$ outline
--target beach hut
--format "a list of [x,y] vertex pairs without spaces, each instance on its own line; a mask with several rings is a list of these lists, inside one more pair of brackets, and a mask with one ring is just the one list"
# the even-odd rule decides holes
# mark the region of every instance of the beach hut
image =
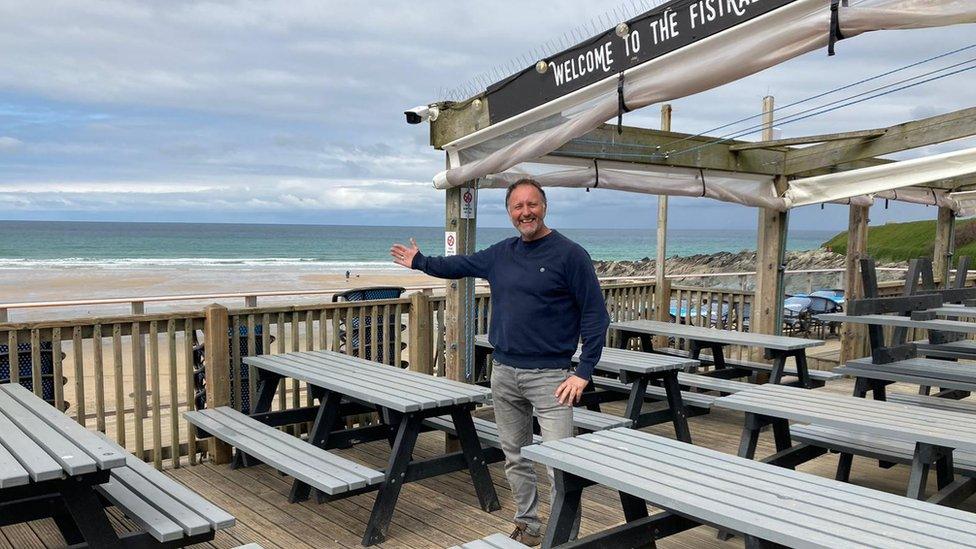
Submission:
[[[430,121],[430,144],[445,152],[448,168],[434,177],[434,187],[445,190],[447,240],[453,253],[472,252],[476,227],[476,197],[478,188],[501,188],[529,174],[546,186],[608,189],[660,195],[658,266],[663,265],[667,196],[701,197],[758,208],[757,281],[751,330],[776,334],[781,325],[785,244],[789,212],[794,207],[829,202],[850,204],[850,237],[845,276],[849,295],[858,296],[857,261],[864,254],[868,209],[875,198],[936,205],[939,209],[939,228],[935,252],[936,272],[944,281],[952,251],[952,224],[955,216],[976,214],[976,200],[964,193],[976,184],[976,148],[899,162],[887,161],[879,156],[976,135],[976,107],[885,128],[787,139],[772,139],[774,101],[767,97],[763,106],[763,142],[753,143],[670,131],[670,109],[663,107],[661,131],[622,125],[625,113],[706,90],[740,79],[808,52],[826,48],[832,56],[837,41],[878,30],[936,27],[976,21],[976,4],[959,0],[867,0],[849,5],[847,1],[789,0],[716,2],[675,0],[627,19],[586,40],[550,55],[462,100],[437,102],[407,111],[407,122]],[[447,375],[459,379],[473,358],[473,280],[463,280],[447,284]],[[855,330],[844,329],[842,361],[859,350]],[[657,268],[657,300],[660,305],[667,298],[662,268]]]

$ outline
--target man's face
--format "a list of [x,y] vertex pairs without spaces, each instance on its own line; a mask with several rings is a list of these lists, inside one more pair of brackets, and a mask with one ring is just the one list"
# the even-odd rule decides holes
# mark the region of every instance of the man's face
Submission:
[[524,240],[529,241],[545,235],[546,228],[544,221],[546,207],[540,192],[533,185],[520,185],[513,190],[508,202],[508,211],[514,227],[518,230]]

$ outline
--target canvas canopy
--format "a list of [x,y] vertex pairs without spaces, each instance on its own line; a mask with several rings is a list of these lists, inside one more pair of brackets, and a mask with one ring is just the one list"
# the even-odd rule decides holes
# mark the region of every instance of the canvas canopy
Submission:
[[[444,145],[450,168],[434,177],[435,188],[445,189],[478,179],[481,187],[500,187],[531,172],[544,186],[596,187],[678,196],[702,196],[724,201],[781,210],[817,202],[871,200],[871,196],[900,200],[954,204],[944,191],[908,190],[901,188],[975,172],[973,150],[933,158],[901,162],[861,170],[791,181],[787,193],[778,195],[769,176],[608,162],[577,162],[545,156],[573,139],[581,137],[619,114],[621,97],[629,110],[698,93],[731,82],[827,45],[830,34],[830,2],[823,0],[796,0],[743,23],[624,71],[623,80],[606,79],[505,119]],[[976,2],[969,0],[852,0],[850,6],[839,6],[838,21],[842,35],[847,38],[870,31],[931,27],[976,22]],[[533,173],[526,162],[557,162],[561,167]],[[872,181],[866,186],[855,179],[862,175]],[[760,4],[765,0],[753,0],[745,4]],[[950,160],[949,168],[939,165]]]
[[[783,210],[806,205],[828,202],[863,205],[870,205],[875,198],[951,208],[958,213],[976,210],[976,195],[963,203],[944,190],[922,187],[926,184],[976,173],[976,148],[826,175],[792,180],[784,196],[778,196],[771,176],[605,161],[545,157],[538,162],[526,163],[506,172],[482,178],[477,185],[482,188],[503,188],[520,179],[530,177],[547,187],[598,188],[659,195],[701,197],[749,206]],[[559,163],[555,167],[547,162]]]

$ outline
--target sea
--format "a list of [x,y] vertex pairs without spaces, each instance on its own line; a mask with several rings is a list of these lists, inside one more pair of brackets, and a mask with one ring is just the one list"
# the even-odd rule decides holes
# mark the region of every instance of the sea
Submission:
[[[413,237],[423,252],[429,255],[442,255],[446,247],[443,227],[351,226],[321,225],[90,222],[0,221],[0,269],[66,269],[89,267],[116,269],[177,268],[264,269],[272,267],[340,273],[345,272],[391,271],[389,248],[393,242],[407,243]],[[635,260],[656,255],[655,229],[559,229],[562,233],[581,244],[595,260]],[[669,257],[756,249],[756,232],[746,230],[675,230],[668,231],[667,253]],[[830,231],[798,231],[790,231],[787,245],[789,250],[805,250],[818,248],[837,233]],[[513,228],[478,227],[475,248],[480,249],[516,234]]]

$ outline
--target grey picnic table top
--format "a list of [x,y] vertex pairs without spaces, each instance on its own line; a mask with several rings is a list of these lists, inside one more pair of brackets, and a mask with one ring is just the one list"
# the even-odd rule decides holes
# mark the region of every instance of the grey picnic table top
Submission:
[[404,413],[446,406],[470,403],[483,403],[489,398],[490,389],[389,366],[331,351],[324,350],[271,355],[263,355],[243,358],[245,363],[286,377],[305,381],[310,384],[379,406]]
[[0,388],[0,488],[68,477],[124,466],[126,462],[126,454],[63,414],[19,384],[2,384]]
[[[600,360],[596,366],[595,370],[618,374],[625,372],[639,374],[649,374],[674,370],[688,370],[701,365],[698,360],[685,357],[633,351],[604,347]],[[479,335],[475,337],[476,345],[491,348],[487,335]],[[582,348],[579,345],[572,359],[574,363],[578,363]]]
[[765,384],[716,399],[713,406],[806,423],[877,435],[915,443],[919,442],[972,452],[976,450],[976,425],[971,415],[947,410],[939,410],[892,402],[864,399],[817,390],[771,384]]
[[724,330],[667,322],[647,320],[634,320],[610,323],[610,328],[620,330],[656,335],[661,335],[712,343],[750,346],[783,351],[791,351],[824,345],[824,341],[792,337]]
[[522,454],[535,461],[643,499],[655,506],[720,528],[733,530],[790,547],[805,548],[867,547],[879,548],[927,547],[932,548],[976,546],[976,514],[936,505],[746,459],[709,449],[630,429],[613,429],[524,447]]
[[871,357],[849,360],[845,365],[834,368],[833,372],[843,374],[848,376],[917,384],[969,391],[976,391],[976,368],[956,362],[924,358],[912,358],[884,364],[873,364]]
[[938,320],[913,320],[909,317],[879,314],[869,315],[849,315],[842,313],[828,313],[814,316],[818,319],[828,321],[899,327],[923,329],[972,334],[976,334],[976,322],[972,322],[937,319]]

